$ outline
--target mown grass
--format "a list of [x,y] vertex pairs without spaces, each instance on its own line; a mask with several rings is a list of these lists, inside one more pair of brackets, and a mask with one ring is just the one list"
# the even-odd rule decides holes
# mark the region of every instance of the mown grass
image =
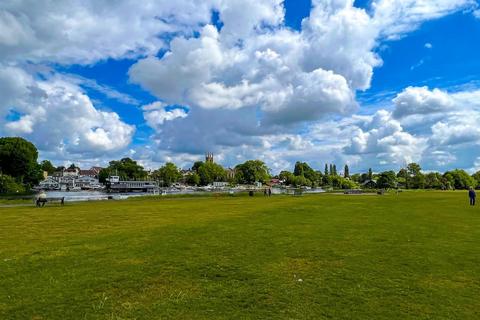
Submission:
[[25,207],[0,209],[0,319],[408,319],[480,319],[480,207],[469,208],[465,193],[445,192],[425,192],[380,196],[310,195],[302,197],[276,196],[270,198],[235,197],[174,199],[143,199],[79,203],[41,208]]

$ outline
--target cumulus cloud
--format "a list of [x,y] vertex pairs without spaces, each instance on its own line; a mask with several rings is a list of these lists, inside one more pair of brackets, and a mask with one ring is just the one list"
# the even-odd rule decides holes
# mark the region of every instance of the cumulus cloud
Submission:
[[395,109],[393,114],[395,118],[400,118],[417,114],[429,114],[449,111],[453,104],[452,98],[445,92],[438,89],[435,89],[431,91],[426,87],[408,87],[394,98],[393,101],[395,105]]
[[[100,111],[94,107],[90,99],[76,85],[55,77],[47,80],[38,81],[21,69],[13,67],[0,68],[0,87],[7,87],[7,83],[14,90],[8,91],[8,104],[4,104],[1,108],[3,114],[5,115],[11,112],[18,114],[18,119],[9,121],[4,118],[0,120],[2,124],[1,135],[20,135],[27,138],[33,142],[41,149],[50,151],[55,150],[62,153],[94,155],[117,151],[129,145],[134,132],[134,127],[121,121],[117,113]],[[10,79],[17,79],[12,84]]]
[[180,108],[176,108],[168,110],[166,104],[159,102],[154,102],[154,103],[141,107],[144,112],[144,117],[147,123],[151,128],[156,129],[160,131],[162,126],[165,121],[170,121],[174,120],[178,118],[184,118],[188,116],[188,113],[184,109]]
[[83,1],[55,2],[44,0],[37,1],[1,1],[0,9],[0,60],[14,61],[18,59],[40,62],[53,61],[60,63],[91,63],[108,58],[134,57],[139,55],[156,53],[159,49],[166,46],[161,36],[168,33],[191,32],[199,24],[208,22],[213,1],[192,1],[186,0],[170,1],[166,0],[156,1],[150,0],[141,2],[126,0],[117,1],[113,4],[107,1]]
[[[454,129],[463,123],[460,119],[465,110],[457,107],[460,101],[470,102],[474,100],[468,93],[454,95],[426,88],[408,88],[394,99],[394,111],[380,111],[370,116],[351,116],[359,107],[355,98],[356,92],[369,89],[374,70],[383,63],[377,49],[380,41],[396,39],[417,28],[425,21],[438,18],[473,5],[473,0],[412,1],[374,0],[369,11],[354,6],[354,0],[313,0],[310,15],[303,20],[301,30],[292,30],[284,25],[285,9],[281,0],[213,0],[143,1],[119,0],[113,5],[107,1],[76,1],[68,2],[34,1],[5,1],[0,4],[0,120],[2,134],[18,134],[31,139],[44,151],[65,155],[80,154],[97,158],[106,153],[125,152],[132,140],[135,128],[121,120],[117,113],[99,110],[82,88],[92,89],[123,103],[141,105],[138,100],[93,80],[79,77],[60,75],[54,68],[59,65],[92,64],[109,59],[140,59],[129,69],[129,79],[155,96],[159,101],[141,108],[146,124],[153,129],[152,142],[142,148],[132,147],[130,152],[145,162],[173,159],[176,154],[185,162],[208,150],[216,152],[219,160],[237,162],[250,158],[262,158],[276,169],[283,168],[297,157],[344,161],[396,161],[400,159],[417,159],[422,153],[422,143],[440,145],[465,139],[467,134]],[[425,129],[413,133],[413,122],[435,133],[437,139],[429,139]],[[34,68],[51,67],[46,75],[28,69],[33,64]],[[221,23],[212,23],[212,12],[217,12]]]

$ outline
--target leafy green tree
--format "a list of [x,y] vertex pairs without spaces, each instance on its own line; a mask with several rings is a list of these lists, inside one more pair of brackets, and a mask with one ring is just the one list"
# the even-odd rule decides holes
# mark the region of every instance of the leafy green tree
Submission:
[[196,161],[193,165],[191,169],[193,170],[191,171],[194,171],[198,173],[198,170],[203,163],[202,161]]
[[216,181],[225,181],[226,179],[226,173],[225,169],[221,166],[215,163],[209,162],[204,162],[206,163],[202,163],[198,169],[198,174],[200,178],[200,185],[204,185],[203,186],[211,184]]
[[369,168],[368,173],[368,180],[372,180],[373,178],[373,172],[371,168]]
[[99,181],[99,182],[105,184],[107,180],[111,174],[110,173],[110,169],[106,168],[102,168],[104,169],[101,169],[98,175]]
[[42,170],[47,172],[49,175],[53,174],[56,170],[56,169],[53,165],[49,160],[43,160],[40,164]]
[[22,183],[30,187],[37,184],[44,177],[40,166],[37,162],[38,156],[38,152],[35,146],[30,142],[22,138],[16,137],[4,137],[0,139],[0,173],[10,176],[20,183]]
[[107,177],[109,176],[119,176],[121,180],[140,180],[146,178],[147,174],[143,167],[133,160],[129,158],[124,158],[118,161],[110,161],[108,167],[101,171],[100,176],[103,179],[107,173]]
[[361,178],[361,174],[357,173],[358,174],[354,174],[350,176],[350,179],[355,182],[357,183],[360,182]]
[[476,183],[475,187],[478,188],[480,188],[480,171],[477,172],[472,175],[473,180],[474,178],[476,182]]
[[266,183],[270,180],[269,170],[265,163],[259,160],[249,160],[244,163],[237,165],[235,168],[237,174],[236,178],[238,183],[243,184],[252,184],[258,182]]
[[444,186],[443,180],[444,180],[441,174],[437,172],[431,172],[425,175],[425,188],[428,189],[436,189],[438,190],[442,189],[446,189],[445,184]]
[[345,164],[344,171],[344,178],[348,178],[350,177],[349,168],[347,164]]
[[425,186],[425,176],[422,174],[420,165],[416,163],[409,163],[407,167],[407,175],[406,180],[407,188],[418,189],[423,189]]
[[337,175],[337,171],[336,166],[337,165],[333,164],[333,175],[336,176]]
[[193,173],[189,173],[186,177],[186,184],[190,185],[191,186],[196,186],[200,184],[200,177],[197,172],[191,172]]
[[294,174],[288,171],[281,171],[279,175],[279,179],[282,180],[283,180],[287,183],[285,184],[291,184],[289,183],[292,179],[293,176],[294,178]]
[[25,192],[25,187],[21,184],[16,182],[14,178],[10,176],[2,174],[0,174],[0,194],[6,194],[21,193]]
[[304,163],[297,161],[294,168],[294,175],[297,176],[304,176]]
[[321,172],[316,171],[307,164],[309,163],[303,162],[296,162],[294,171],[294,175],[297,176],[303,176],[311,182],[311,187],[318,185],[322,183],[322,176]]
[[311,186],[311,181],[303,176],[303,175],[299,176],[293,176],[290,185],[297,187]]
[[396,187],[397,183],[396,173],[393,171],[387,171],[380,173],[380,174],[377,181],[377,186],[380,188],[388,189]]
[[174,183],[178,182],[178,181],[182,176],[179,170],[175,164],[170,162],[168,162],[157,170],[153,172],[152,177],[157,181],[162,181],[162,186],[170,186]]
[[331,163],[329,166],[329,171],[331,176],[333,176],[334,175],[333,166]]
[[455,170],[449,171],[444,174],[445,178],[452,183],[452,186],[456,189],[467,189],[471,186],[475,186],[477,184],[476,180],[472,177],[466,172],[463,170],[457,169]]
[[327,163],[326,165],[325,163],[324,176],[328,176],[329,175],[329,171]]

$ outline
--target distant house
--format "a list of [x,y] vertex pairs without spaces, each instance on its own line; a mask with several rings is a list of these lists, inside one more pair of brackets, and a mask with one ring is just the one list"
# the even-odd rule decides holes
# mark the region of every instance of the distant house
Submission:
[[103,168],[102,167],[94,166],[89,169],[94,172],[95,172],[95,175],[98,176],[100,172]]
[[226,169],[226,175],[228,180],[234,180],[236,175],[236,170],[233,168],[230,168]]
[[226,182],[213,182],[213,187],[216,188],[220,188],[227,187],[228,185],[228,183]]
[[362,186],[365,188],[369,189],[373,189],[377,187],[377,183],[376,180],[372,180],[374,179],[370,180],[367,180],[362,183]]
[[76,187],[77,186],[83,188],[90,188],[94,186],[98,186],[99,185],[99,181],[97,178],[89,176],[82,176],[75,180]]
[[280,179],[278,179],[273,178],[270,180],[270,184],[271,186],[275,185],[278,185],[282,183]]
[[94,170],[90,169],[88,170],[79,170],[79,176],[84,177],[90,177],[94,178],[98,176],[98,172]]
[[48,176],[45,180],[40,182],[38,187],[40,188],[38,189],[55,190],[60,189],[60,185],[59,183],[54,177]]
[[75,167],[76,168],[68,168],[63,171],[63,177],[69,176],[74,177],[79,176],[80,169]]

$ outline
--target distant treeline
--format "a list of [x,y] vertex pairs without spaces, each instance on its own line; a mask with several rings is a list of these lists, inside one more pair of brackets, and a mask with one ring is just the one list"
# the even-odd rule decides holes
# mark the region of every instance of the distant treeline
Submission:
[[[284,185],[299,187],[325,187],[338,189],[373,188],[437,189],[441,190],[466,189],[471,186],[480,189],[480,171],[472,175],[461,169],[452,170],[444,173],[435,172],[423,173],[419,164],[412,163],[397,172],[393,171],[387,171],[376,173],[371,169],[364,173],[351,174],[348,165],[344,166],[342,174],[338,172],[335,164],[326,164],[323,171],[313,169],[307,162],[296,162],[292,172],[284,170],[277,175],[271,175],[269,169],[265,163],[259,160],[249,160],[230,169],[226,169],[212,161],[196,161],[189,170],[180,170],[175,164],[170,162],[153,171],[148,171],[135,161],[129,158],[124,158],[120,160],[110,161],[108,166],[100,171],[98,178],[103,183],[112,175],[120,176],[121,180],[141,180],[145,179],[158,181],[160,186],[168,186],[179,182],[189,185],[209,185],[216,181],[228,182],[232,185],[239,184],[253,184],[257,182],[264,184],[280,183]],[[38,164],[38,151],[34,145],[22,138],[14,137],[0,138],[0,193],[21,193],[29,190],[43,179],[44,173],[52,174],[58,171],[63,171],[65,167],[56,167],[47,159]],[[75,168],[76,164],[72,164],[69,168]]]

